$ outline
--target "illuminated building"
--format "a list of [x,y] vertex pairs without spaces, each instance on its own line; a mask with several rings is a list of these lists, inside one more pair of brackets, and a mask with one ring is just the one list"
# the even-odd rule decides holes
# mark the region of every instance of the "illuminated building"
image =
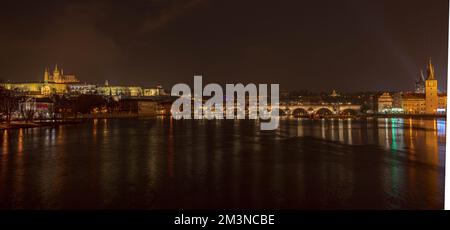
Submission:
[[[446,93],[438,93],[438,83],[435,74],[434,67],[430,59],[428,63],[427,70],[427,78],[423,82],[423,74],[421,77],[416,83],[416,87],[413,93],[408,92],[402,93],[400,98],[396,100],[400,102],[394,104],[400,104],[402,112],[409,114],[441,114],[446,113],[446,109],[447,99]],[[379,113],[393,113],[393,110],[399,111],[397,107],[399,107],[394,105],[389,110],[389,100],[388,95],[389,94],[385,93],[379,97],[378,101]]]
[[68,85],[68,90],[73,94],[96,94],[97,90],[97,86],[93,84],[83,84],[79,83],[81,84],[72,84]]
[[122,96],[141,97],[158,96],[165,95],[165,93],[162,87],[160,86],[155,87],[157,88],[145,88],[137,86],[114,86],[110,85],[108,81],[105,81],[105,84],[102,86],[97,86],[96,90],[98,94],[106,96]]
[[142,88],[137,86],[114,86],[104,85],[106,86],[101,86],[97,87],[97,90],[98,94],[106,96],[127,96],[138,97],[143,95],[142,90]]
[[137,86],[117,86],[109,85],[107,80],[104,85],[99,86],[94,84],[81,83],[74,75],[65,75],[63,69],[60,70],[56,64],[54,70],[51,75],[47,68],[45,68],[44,74],[42,82],[27,82],[5,83],[0,85],[7,89],[14,90],[28,94],[29,96],[40,97],[48,96],[52,94],[97,94],[105,96],[122,96],[141,97],[143,96],[148,97],[165,95],[165,93],[161,86],[154,88],[144,88]]
[[1,85],[7,89],[14,90],[15,90],[26,93],[29,95],[34,96],[40,96],[54,94],[63,94],[68,92],[67,85],[68,84],[53,83],[31,82],[26,82],[22,83],[5,83]]
[[147,88],[143,89],[143,95],[146,96],[158,96],[165,95],[165,93],[162,87],[162,86],[159,85],[155,88]]
[[19,105],[19,110],[23,113],[28,113],[23,111],[30,111],[30,114],[21,114],[21,116],[23,116],[28,115],[33,117],[34,118],[39,118],[43,119],[43,118],[47,119],[52,117],[54,108],[54,103],[48,98],[30,98],[25,101],[20,102]]
[[329,95],[332,97],[336,97],[340,96],[337,92],[337,91],[333,89],[332,93]]
[[415,93],[411,93],[409,94],[403,94],[402,97],[402,107],[405,113],[412,114],[422,114],[426,113],[426,108],[425,103],[426,103],[424,94]]
[[447,97],[446,93],[439,93],[438,96],[438,103],[437,112],[438,114],[441,113],[445,114],[446,113],[447,105]]
[[430,58],[427,70],[427,76],[425,90],[425,105],[426,107],[425,112],[428,114],[435,114],[437,113],[438,105],[438,92],[437,85],[438,87],[437,81],[435,78],[434,70],[434,66],[432,64]]
[[55,65],[55,68],[53,72],[53,75],[50,75],[48,70],[49,69],[45,68],[44,77],[44,83],[66,83],[64,84],[71,83],[77,83],[79,82],[77,78],[73,75],[64,75],[64,73],[63,69],[59,70],[57,65]]
[[388,113],[393,107],[393,100],[392,96],[388,93],[383,93],[378,99],[378,112],[381,113]]
[[7,89],[16,90],[29,94],[29,95],[38,96],[54,94],[63,94],[69,92],[68,86],[71,84],[75,84],[79,82],[74,75],[64,75],[63,70],[60,71],[56,65],[52,75],[51,76],[47,68],[45,68],[43,82],[36,82],[14,83],[6,83],[2,85]]

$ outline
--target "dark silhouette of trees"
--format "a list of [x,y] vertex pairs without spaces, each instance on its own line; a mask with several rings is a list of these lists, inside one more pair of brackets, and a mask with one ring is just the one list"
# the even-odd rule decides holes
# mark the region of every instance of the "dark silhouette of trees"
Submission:
[[114,100],[113,98],[105,97],[100,95],[88,94],[80,94],[82,95],[73,96],[53,95],[52,97],[54,112],[54,118],[58,117],[64,119],[68,117],[75,117],[79,114],[91,114],[97,112],[104,113],[106,109],[110,113],[118,110],[120,106],[119,102]]
[[7,123],[10,123],[12,118],[13,113],[18,109],[20,99],[18,94],[16,91],[12,90],[5,89],[4,87],[0,87],[0,114],[2,114],[2,118],[3,118],[3,116]]
[[59,118],[64,119],[74,113],[73,111],[74,103],[75,100],[62,95],[53,94],[52,97],[54,112],[53,115],[54,118]]
[[136,100],[130,100],[124,99],[126,100],[120,100],[119,104],[119,108],[118,108],[120,112],[135,113],[137,113],[139,108],[138,103]]
[[102,107],[106,107],[107,103],[107,101],[103,96],[95,95],[86,95],[82,94],[84,95],[79,95],[76,99],[74,105],[74,112],[77,113],[85,114],[89,114],[95,109],[101,109]]
[[106,100],[106,107],[108,111],[110,114],[114,112],[115,111],[119,110],[120,106],[120,103],[117,101],[113,99],[115,98],[111,97],[108,97]]

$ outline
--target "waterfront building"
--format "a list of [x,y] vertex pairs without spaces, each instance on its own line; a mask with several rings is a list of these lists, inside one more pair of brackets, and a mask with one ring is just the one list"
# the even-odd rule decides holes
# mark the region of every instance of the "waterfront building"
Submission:
[[425,114],[426,112],[426,106],[425,95],[422,93],[406,93],[402,95],[402,107],[405,113],[410,114]]
[[389,93],[385,92],[387,93],[383,93],[378,99],[378,112],[381,113],[388,113],[393,107],[393,100],[392,96]]
[[437,113],[440,114],[446,114],[447,104],[447,94],[445,93],[439,93],[438,96],[438,104]]
[[430,58],[427,70],[427,78],[425,82],[425,105],[426,107],[425,112],[428,114],[435,114],[437,113],[438,105],[438,85],[437,80],[435,77],[434,67],[431,62]]
[[25,100],[20,102],[17,116],[21,118],[26,118],[27,115],[29,119],[37,119],[35,118],[44,119],[48,119],[52,117],[54,110],[54,105],[53,101],[48,98],[29,98]]
[[425,81],[422,74],[420,78],[416,83],[416,87],[414,92],[402,92],[400,97],[393,99],[393,105],[389,110],[389,100],[388,95],[386,92],[378,98],[378,113],[392,113],[401,111],[407,114],[442,114],[446,113],[447,99],[446,93],[438,93],[438,82],[435,76],[435,72],[434,67],[430,59],[427,66],[427,77]]

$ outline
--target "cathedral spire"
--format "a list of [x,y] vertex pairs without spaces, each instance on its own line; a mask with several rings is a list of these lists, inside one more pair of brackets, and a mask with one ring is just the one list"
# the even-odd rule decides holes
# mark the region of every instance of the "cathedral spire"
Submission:
[[61,80],[60,72],[59,72],[57,64],[56,63],[55,68],[53,72],[53,78],[54,82],[55,82],[59,83]]
[[48,83],[49,79],[49,72],[47,67],[45,68],[44,77],[44,82],[47,83]]

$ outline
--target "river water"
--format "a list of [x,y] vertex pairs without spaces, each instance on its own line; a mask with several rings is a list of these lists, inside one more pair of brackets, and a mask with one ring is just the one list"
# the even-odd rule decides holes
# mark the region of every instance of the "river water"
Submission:
[[178,121],[163,117],[152,119],[133,119],[91,120],[82,124],[43,128],[8,130],[1,131],[0,162],[0,209],[215,209],[219,208],[294,209],[442,209],[444,192],[445,132],[446,119],[404,119],[394,118],[314,120],[302,119],[283,119],[277,131],[260,131],[259,121],[247,120],[198,121],[194,120]]

